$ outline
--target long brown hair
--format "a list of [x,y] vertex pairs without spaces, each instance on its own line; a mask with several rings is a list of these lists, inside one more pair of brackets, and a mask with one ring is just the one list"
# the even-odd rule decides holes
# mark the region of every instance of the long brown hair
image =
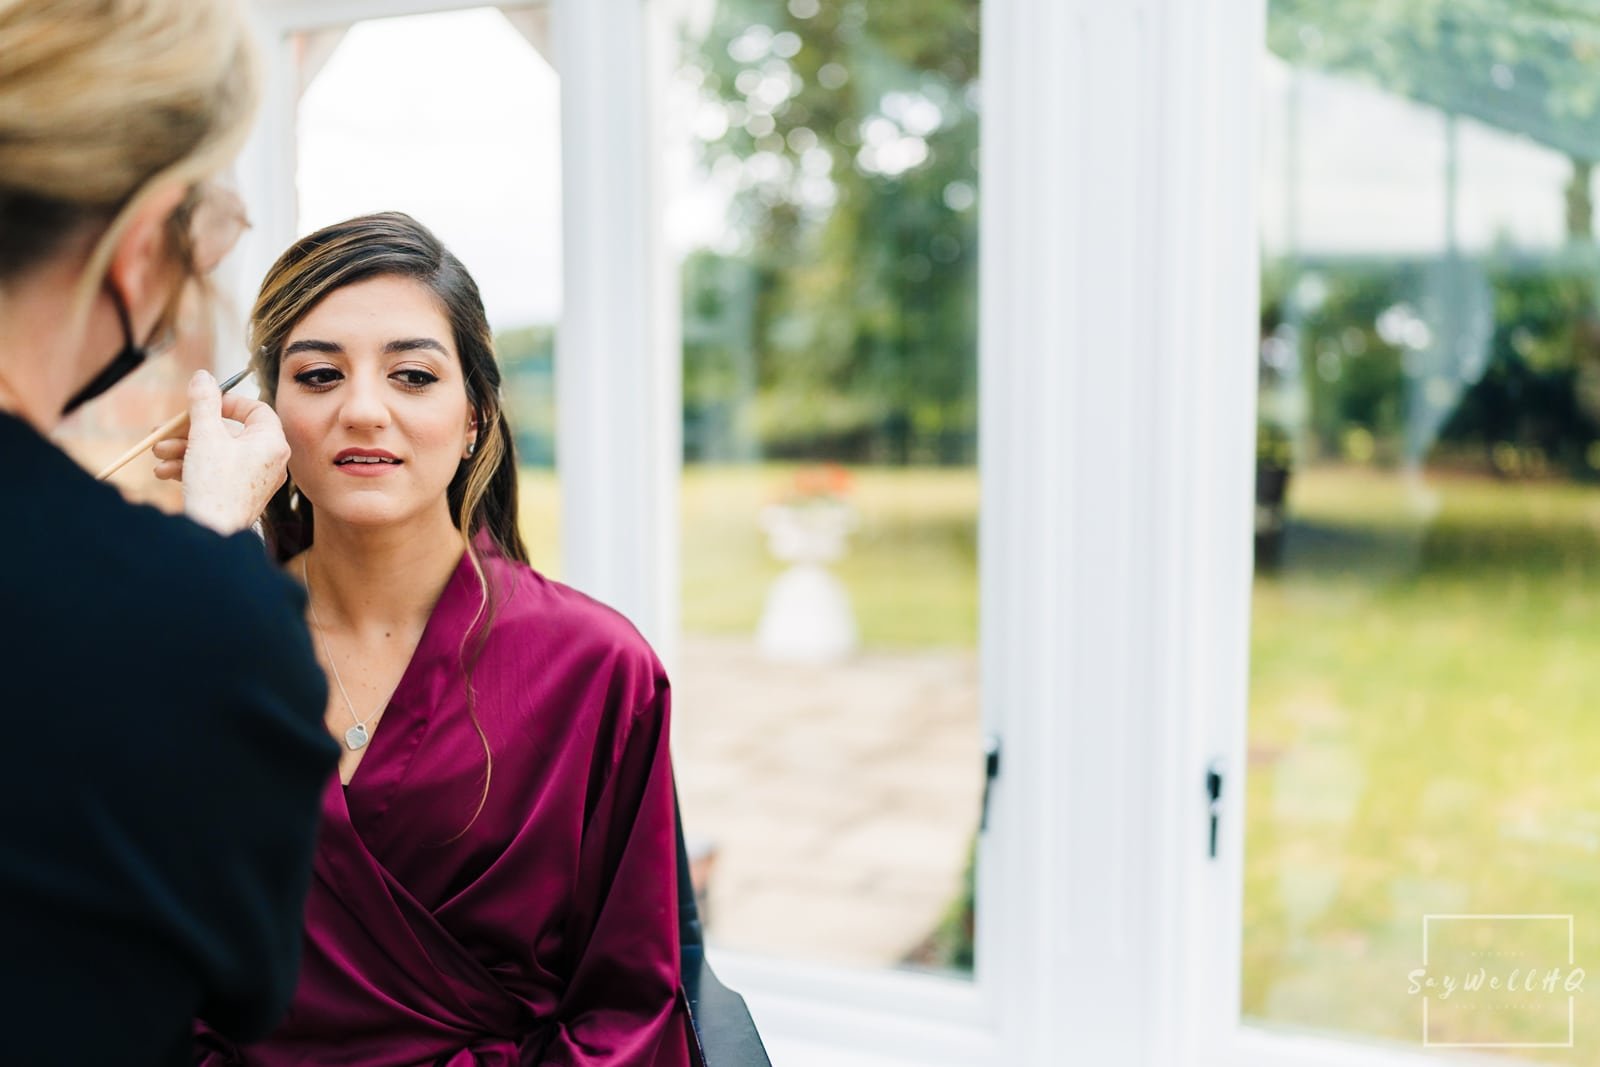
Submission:
[[[517,472],[511,431],[502,408],[500,371],[479,289],[461,262],[425,227],[404,213],[384,212],[330,225],[299,240],[280,256],[265,277],[249,321],[252,364],[265,399],[274,404],[282,355],[291,331],[322,300],[337,289],[378,276],[400,276],[416,280],[433,292],[449,322],[478,429],[477,446],[472,456],[462,461],[447,491],[451,518],[463,539],[482,592],[479,608],[458,649],[467,684],[468,710],[487,757],[484,786],[473,821],[486,803],[492,771],[492,751],[476,712],[472,675],[494,619],[496,594],[477,551],[476,538],[486,534],[498,555],[527,565],[530,559],[518,528]],[[314,509],[287,484],[271,499],[261,521],[270,551],[282,563],[310,547],[314,539]]]

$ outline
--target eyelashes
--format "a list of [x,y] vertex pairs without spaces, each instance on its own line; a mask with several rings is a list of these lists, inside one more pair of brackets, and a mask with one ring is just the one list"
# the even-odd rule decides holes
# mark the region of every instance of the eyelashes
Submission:
[[[330,389],[345,376],[339,370],[329,367],[318,367],[301,371],[293,376],[293,380],[308,390],[318,392]],[[421,392],[440,380],[438,376],[422,369],[408,368],[390,373],[389,378],[408,391]]]
[[343,376],[331,368],[315,368],[294,374],[294,381],[309,388],[318,389],[330,386],[337,380]]
[[402,383],[408,387],[419,391],[438,381],[438,377],[429,372],[416,369],[406,369],[398,371],[391,375],[391,379],[403,379]]

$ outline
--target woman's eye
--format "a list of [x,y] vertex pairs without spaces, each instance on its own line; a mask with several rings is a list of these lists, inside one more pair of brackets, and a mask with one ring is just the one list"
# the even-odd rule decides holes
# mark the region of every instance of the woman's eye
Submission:
[[306,370],[294,375],[294,379],[297,383],[314,388],[331,385],[343,376],[336,369],[323,367]]
[[399,379],[407,387],[419,389],[438,381],[438,377],[430,372],[416,369],[405,369],[394,373],[391,377]]

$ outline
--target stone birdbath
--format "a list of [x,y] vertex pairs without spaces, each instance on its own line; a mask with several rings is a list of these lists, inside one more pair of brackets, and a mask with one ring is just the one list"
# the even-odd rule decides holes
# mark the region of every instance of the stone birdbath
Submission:
[[816,663],[836,661],[852,654],[858,646],[857,626],[845,586],[827,567],[847,554],[849,533],[857,526],[857,513],[848,501],[849,475],[840,467],[799,471],[794,488],[782,501],[765,507],[759,515],[772,555],[789,565],[769,587],[758,629],[758,647],[767,659],[785,662]]

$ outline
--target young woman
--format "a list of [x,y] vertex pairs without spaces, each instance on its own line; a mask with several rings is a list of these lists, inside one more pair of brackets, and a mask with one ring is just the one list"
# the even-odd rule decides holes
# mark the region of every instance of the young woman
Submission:
[[[263,523],[273,552],[307,586],[310,619],[332,686],[326,725],[343,748],[340,771],[323,798],[324,825],[307,912],[303,970],[287,1021],[266,1041],[240,1048],[203,1032],[201,1063],[336,1063],[365,1067],[557,1064],[686,1065],[690,1038],[679,976],[668,682],[645,641],[615,612],[531,570],[517,529],[516,472],[489,329],[474,281],[432,234],[404,214],[380,214],[335,225],[296,242],[269,271],[251,319],[259,379],[282,420],[291,451],[290,482],[268,507]],[[164,477],[181,471],[184,444],[159,445]]]
[[[184,481],[187,518],[132,505],[60,452],[49,437],[63,415],[109,389],[169,333],[181,295],[203,285],[240,230],[238,207],[211,184],[246,137],[257,93],[246,16],[233,0],[0,0],[0,453],[6,472],[0,491],[0,643],[8,665],[0,691],[6,751],[0,794],[0,1061],[37,1066],[92,1064],[152,1067],[189,1063],[192,1020],[197,1014],[234,1035],[260,1036],[278,1021],[294,987],[319,798],[337,755],[320,722],[328,694],[304,625],[304,592],[270,564],[248,526],[283,480],[288,449],[274,413],[260,402],[221,396],[205,374],[190,384],[194,451]],[[223,426],[225,415],[246,427],[236,437]]]

